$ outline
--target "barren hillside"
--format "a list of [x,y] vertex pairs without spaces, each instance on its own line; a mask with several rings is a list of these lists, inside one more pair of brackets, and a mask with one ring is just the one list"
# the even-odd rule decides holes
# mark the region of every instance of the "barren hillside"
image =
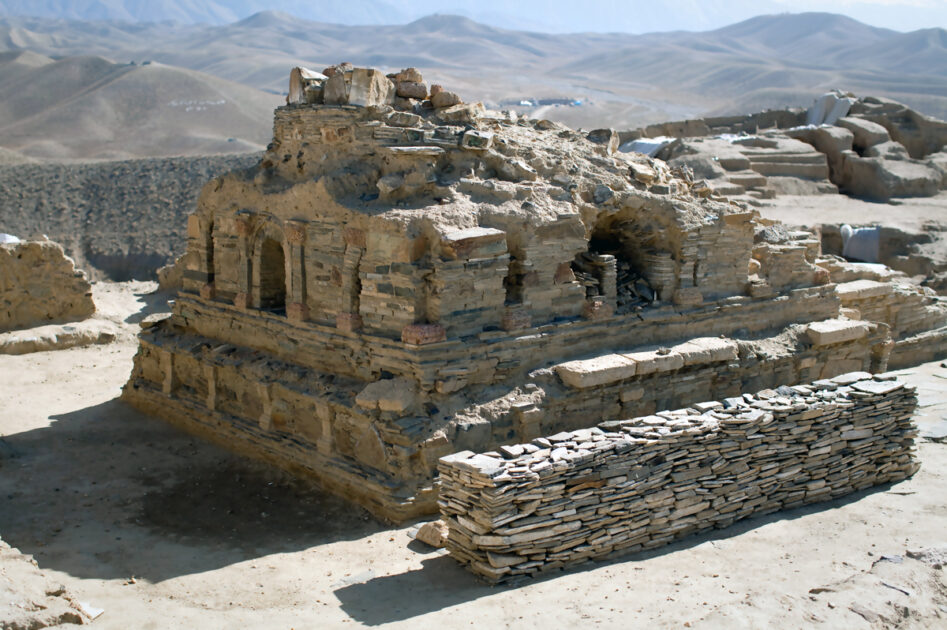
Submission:
[[814,97],[832,88],[891,97],[932,115],[947,119],[947,32],[936,28],[906,33],[871,27],[846,17],[824,13],[785,14],[759,17],[714,31],[657,33],[646,35],[587,33],[555,35],[498,28],[457,16],[433,15],[404,25],[348,26],[308,21],[281,12],[263,12],[231,24],[217,26],[159,23],[80,22],[35,18],[0,19],[0,47],[58,56],[98,54],[121,61],[150,60],[199,71],[275,93],[285,92],[287,69],[300,64],[316,68],[343,60],[393,70],[414,65],[438,81],[455,87],[468,99],[484,100],[490,106],[518,106],[523,100],[532,103],[522,109],[575,126],[635,127],[647,123],[712,113],[737,113],[766,107],[807,106]]
[[118,64],[101,57],[88,56],[70,57],[58,61],[28,51],[0,55],[0,145],[28,156],[49,159],[120,159],[149,156],[240,153],[262,149],[270,137],[268,118],[280,99],[255,89],[194,71],[153,63],[145,65]]
[[170,262],[184,251],[186,216],[193,211],[200,189],[213,177],[233,169],[249,167],[260,159],[258,153],[232,156],[132,160],[78,164],[28,164],[0,167],[0,231],[23,237],[44,233],[64,246],[68,254],[95,277],[108,277],[119,280],[153,278],[155,269]]

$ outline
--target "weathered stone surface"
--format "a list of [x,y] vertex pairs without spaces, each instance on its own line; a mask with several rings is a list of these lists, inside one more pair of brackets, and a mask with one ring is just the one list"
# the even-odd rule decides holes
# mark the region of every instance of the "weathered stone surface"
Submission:
[[834,320],[811,323],[807,328],[807,334],[812,344],[816,346],[822,346],[840,343],[864,337],[868,333],[869,327],[868,323],[860,321]]
[[424,83],[402,80],[397,83],[396,95],[400,97],[421,100],[427,99],[428,91],[427,87]]
[[436,115],[439,120],[446,123],[474,123],[484,114],[485,110],[483,104],[479,103],[463,103],[449,106],[436,110]]
[[437,549],[444,548],[446,545],[449,531],[446,523],[441,519],[422,524],[415,535],[415,539]]
[[45,240],[0,244],[0,331],[5,331],[60,322],[78,321],[92,315],[95,309],[92,299],[91,286],[81,271],[76,270],[73,261],[65,255],[61,246],[54,242]]
[[853,195],[886,201],[892,197],[923,197],[935,195],[940,187],[942,177],[940,172],[927,164],[912,160],[891,160],[878,157],[860,157],[852,151],[844,155],[843,187]]
[[65,349],[73,347],[110,343],[118,337],[118,328],[108,320],[90,319],[84,321],[69,324],[47,325],[7,332],[0,332],[0,354],[16,355]]
[[640,375],[656,372],[661,372],[679,369],[684,366],[684,356],[680,353],[674,350],[664,352],[660,350],[631,353],[621,355],[633,362],[636,368],[636,373]]
[[909,160],[910,156],[905,146],[895,141],[886,141],[874,145],[864,151],[864,157],[876,157],[888,160]]
[[351,83],[348,95],[348,104],[365,107],[374,106],[390,105],[393,101],[395,94],[394,84],[380,70],[361,68],[355,68],[351,75]]
[[845,128],[852,132],[854,137],[853,144],[856,149],[864,150],[879,144],[889,141],[890,137],[888,131],[881,125],[866,119],[851,117],[843,117],[838,120],[836,124],[841,127]]
[[681,355],[685,366],[721,361],[730,361],[738,359],[738,344],[730,339],[712,338],[697,338],[683,344],[674,346],[673,351]]
[[864,279],[843,283],[836,285],[836,291],[840,298],[845,302],[885,296],[892,294],[894,290],[893,284]]
[[636,374],[636,360],[617,354],[610,354],[586,360],[574,361],[562,364],[556,366],[555,370],[564,383],[575,388],[588,388],[629,378]]
[[348,104],[351,85],[351,73],[339,71],[330,75],[323,87],[323,99],[325,104],[330,105],[339,105]]
[[432,105],[437,109],[448,108],[462,103],[463,102],[459,95],[453,92],[443,90],[436,93],[435,94],[432,89],[431,100]]
[[418,393],[416,383],[409,379],[401,378],[377,381],[366,386],[356,397],[356,402],[360,407],[398,413],[405,413],[412,409],[418,402]]

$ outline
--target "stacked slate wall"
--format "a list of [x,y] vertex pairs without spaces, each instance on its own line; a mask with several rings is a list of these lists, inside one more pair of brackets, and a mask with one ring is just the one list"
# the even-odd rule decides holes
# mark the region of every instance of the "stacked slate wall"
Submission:
[[902,480],[919,469],[914,456],[915,426],[911,418],[917,403],[914,388],[890,377],[853,373],[803,386],[787,387],[629,420],[606,422],[595,428],[562,433],[481,455],[465,451],[440,459],[440,510],[449,527],[448,549],[454,558],[492,582],[569,566],[588,560],[654,548],[699,531],[725,527],[743,518],[839,497],[873,485]]

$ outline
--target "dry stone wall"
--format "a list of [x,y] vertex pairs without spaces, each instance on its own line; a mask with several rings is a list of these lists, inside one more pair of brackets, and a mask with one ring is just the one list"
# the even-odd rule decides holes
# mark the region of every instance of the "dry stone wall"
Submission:
[[62,247],[57,242],[47,241],[30,241],[0,245],[0,332],[47,324],[81,320],[93,314],[95,310],[91,294],[91,287],[83,272],[76,269],[73,261],[65,255]]
[[903,480],[919,468],[914,453],[915,426],[911,418],[917,403],[915,389],[892,377],[856,372],[802,386],[785,387],[627,420],[606,422],[592,428],[557,434],[482,454],[464,451],[440,459],[440,510],[449,527],[447,547],[453,557],[479,575],[493,582],[574,565],[589,560],[655,548],[701,530],[726,527],[742,518],[836,498],[873,485]]

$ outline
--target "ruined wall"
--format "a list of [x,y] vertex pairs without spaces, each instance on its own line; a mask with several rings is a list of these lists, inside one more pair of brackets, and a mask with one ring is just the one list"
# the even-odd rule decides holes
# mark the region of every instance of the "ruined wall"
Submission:
[[[139,408],[217,440],[230,447],[318,477],[323,484],[368,507],[379,516],[399,521],[434,510],[433,474],[438,457],[463,449],[484,450],[558,431],[586,427],[612,417],[633,416],[719,396],[737,395],[748,387],[769,387],[857,370],[883,370],[888,345],[885,327],[867,323],[830,320],[806,326],[794,326],[776,336],[746,342],[715,338],[696,339],[661,350],[641,350],[568,363],[526,374],[494,361],[485,367],[477,364],[461,344],[446,356],[440,368],[429,376],[346,378],[332,364],[357,349],[358,337],[351,333],[334,338],[335,345],[326,351],[311,352],[287,335],[268,334],[274,343],[325,363],[313,368],[277,359],[273,354],[172,328],[167,322],[146,328],[124,398]],[[362,347],[363,369],[404,370],[411,355],[403,350],[406,344],[389,341],[390,346]],[[422,356],[415,370],[431,370]],[[665,324],[655,323],[641,330],[664,330]],[[529,350],[519,361],[532,366]],[[486,384],[468,387],[467,379]],[[185,307],[182,316],[194,317]]]
[[889,325],[893,348],[889,360],[889,368],[905,367],[947,356],[947,299],[939,296],[931,289],[916,286],[908,282],[880,282],[868,279],[859,279],[837,285],[836,291],[847,316],[867,321],[878,322]]
[[53,323],[81,320],[93,314],[95,310],[92,300],[91,287],[83,272],[76,270],[73,261],[64,255],[63,247],[49,240],[0,245],[0,331],[4,331]]
[[726,527],[743,518],[839,497],[863,488],[904,479],[919,469],[914,454],[915,426],[911,419],[917,403],[914,388],[885,376],[855,373],[805,386],[784,387],[656,415],[604,423],[594,428],[558,434],[484,454],[461,452],[440,459],[440,510],[449,527],[448,549],[454,558],[491,582],[574,565],[592,558],[602,558],[654,548],[705,529]]

